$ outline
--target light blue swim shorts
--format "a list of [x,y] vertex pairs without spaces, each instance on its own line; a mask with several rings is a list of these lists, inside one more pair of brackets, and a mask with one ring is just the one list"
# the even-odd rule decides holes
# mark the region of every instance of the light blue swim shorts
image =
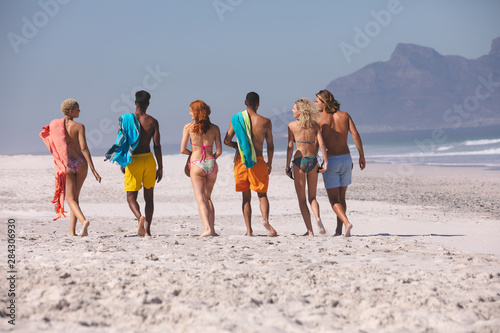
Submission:
[[343,187],[347,186],[351,184],[352,172],[353,164],[352,159],[350,154],[341,155],[328,157],[328,169],[323,173],[323,177],[325,188],[327,189],[339,187]]

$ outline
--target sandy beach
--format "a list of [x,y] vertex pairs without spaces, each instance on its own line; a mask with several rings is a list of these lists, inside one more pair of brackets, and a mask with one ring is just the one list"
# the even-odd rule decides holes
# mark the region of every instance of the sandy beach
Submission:
[[[213,195],[216,217],[215,227],[220,236],[200,239],[202,228],[190,181],[183,173],[185,156],[164,156],[164,178],[155,188],[155,212],[151,239],[136,236],[137,224],[126,202],[122,175],[118,167],[94,155],[94,163],[103,180],[99,185],[90,173],[79,197],[82,210],[90,222],[89,237],[69,237],[69,218],[52,221],[55,216],[53,205],[54,175],[51,156],[0,156],[0,209],[4,272],[1,285],[0,331],[37,332],[427,332],[500,332],[500,171],[474,167],[439,167],[384,164],[369,164],[362,172],[355,164],[352,183],[347,192],[348,216],[354,227],[351,238],[333,237],[336,221],[328,202],[321,177],[318,186],[318,200],[327,235],[320,235],[313,221],[315,237],[300,236],[306,231],[299,209],[292,181],[284,173],[284,159],[275,159],[268,193],[271,209],[270,221],[279,237],[269,238],[262,224],[256,195],[252,197],[254,237],[246,237],[241,208],[241,195],[235,192],[231,156],[223,155],[219,160],[219,174]],[[9,219],[15,226],[15,326],[9,324],[8,269],[7,234]]]

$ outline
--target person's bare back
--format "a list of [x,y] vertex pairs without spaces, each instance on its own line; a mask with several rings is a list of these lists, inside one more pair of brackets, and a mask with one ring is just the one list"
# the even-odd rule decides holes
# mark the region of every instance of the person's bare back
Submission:
[[249,109],[249,115],[251,120],[252,126],[252,142],[257,156],[263,156],[263,151],[264,141],[266,140],[268,150],[269,148],[269,144],[273,145],[272,134],[272,128],[270,119],[264,117]]
[[140,112],[136,112],[135,114],[140,122],[141,130],[140,140],[137,147],[134,151],[134,154],[138,154],[147,153],[151,151],[150,146],[151,141],[155,134],[158,128],[158,121],[151,116],[145,113]]
[[[319,147],[319,143],[317,139],[317,134],[319,130],[319,126],[316,124],[312,127],[306,128],[302,127],[298,121],[293,121],[288,126],[293,135],[293,139],[296,145],[297,150],[294,157],[307,156],[316,156]],[[311,141],[315,144],[310,144]],[[289,165],[289,163],[286,164]]]
[[357,131],[348,113],[339,110],[334,113],[321,112],[318,118],[318,123],[321,129],[322,135],[324,139],[328,156],[334,156],[346,154],[351,154],[347,143],[348,137],[348,132],[351,131],[352,136],[357,135]]
[[76,157],[84,157],[81,149],[80,140],[81,140],[80,136],[83,135],[84,130],[82,129],[84,128],[83,124],[74,121],[69,119],[68,118],[65,122],[66,134],[67,150],[69,158]]
[[[202,158],[203,150],[206,154],[206,157],[214,157],[213,149],[215,144],[218,136],[220,139],[220,130],[217,125],[211,124],[210,128],[208,129],[206,133],[202,134],[197,133],[193,132],[189,132],[189,136],[191,141],[191,144],[195,146],[192,147],[192,152],[191,160],[198,160]],[[194,122],[190,123],[188,128],[191,129],[194,123]],[[203,146],[205,148],[200,148]],[[217,156],[217,157],[221,154],[218,154]]]

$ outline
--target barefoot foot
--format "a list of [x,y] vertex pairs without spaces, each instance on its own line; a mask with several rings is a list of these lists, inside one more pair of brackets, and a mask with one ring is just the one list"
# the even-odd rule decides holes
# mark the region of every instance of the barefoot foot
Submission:
[[204,237],[211,236],[211,234],[210,230],[205,230],[200,236],[200,237]]
[[83,228],[81,233],[81,237],[89,236],[88,235],[88,228],[90,224],[87,220],[83,225]]
[[140,237],[144,237],[145,233],[145,225],[147,222],[144,216],[139,217],[138,230],[137,232]]
[[268,236],[271,237],[275,237],[277,236],[277,232],[276,231],[269,223],[269,222],[264,220],[263,223],[264,226],[268,232]]
[[352,236],[351,235],[351,231],[353,227],[352,223],[351,225],[350,223],[349,225],[346,229],[345,235],[343,236],[348,237]]
[[317,223],[319,229],[319,233],[322,234],[326,234],[326,229],[325,229],[323,224],[320,218],[319,220],[318,218]]

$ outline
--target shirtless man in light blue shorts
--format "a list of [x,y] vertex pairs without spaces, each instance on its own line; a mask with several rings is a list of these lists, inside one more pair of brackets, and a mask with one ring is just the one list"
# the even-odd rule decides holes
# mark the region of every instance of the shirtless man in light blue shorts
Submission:
[[365,167],[364,152],[360,136],[356,129],[355,125],[349,114],[340,110],[340,104],[328,90],[321,90],[316,96],[316,104],[320,113],[317,121],[322,131],[322,135],[327,149],[328,167],[327,171],[323,173],[323,178],[328,197],[333,210],[337,216],[337,226],[335,235],[342,235],[342,224],[346,225],[345,236],[350,237],[351,235],[352,225],[345,214],[346,210],[346,195],[347,187],[351,184],[351,180],[353,164],[349,148],[347,143],[348,133],[350,131],[359,154],[359,166],[362,171]]
[[328,168],[325,172],[323,176],[324,183],[326,189],[333,188],[346,187],[351,184],[352,172],[353,164],[352,159],[350,154],[344,154],[342,155],[332,156],[328,156]]

